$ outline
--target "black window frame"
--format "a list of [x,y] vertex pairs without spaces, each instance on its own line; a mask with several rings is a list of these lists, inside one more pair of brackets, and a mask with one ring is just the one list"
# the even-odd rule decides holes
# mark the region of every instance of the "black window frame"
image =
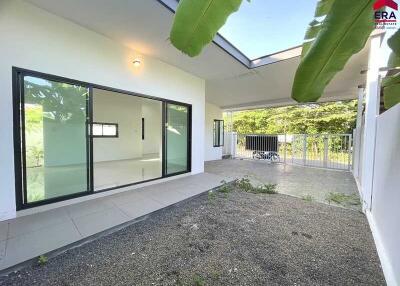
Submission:
[[[124,90],[68,78],[13,66],[12,71],[13,120],[14,150],[15,189],[16,203],[17,211],[68,200],[76,198],[141,184],[192,172],[192,106],[191,104]],[[148,99],[156,100],[162,103],[162,165],[166,164],[166,114],[165,110],[167,103],[185,106],[188,108],[189,128],[187,142],[188,146],[187,151],[187,169],[181,172],[166,174],[164,167],[162,169],[162,175],[156,178],[108,188],[94,191],[93,162],[93,138],[92,134],[93,114],[93,89],[98,89]],[[24,118],[25,111],[23,90],[21,78],[29,76],[76,85],[88,88],[89,94],[86,107],[88,112],[86,133],[87,141],[87,168],[88,172],[87,189],[79,193],[72,194],[51,198],[29,203],[23,200],[26,196],[26,170],[25,164],[26,158],[24,134],[25,133]]]
[[224,145],[224,137],[223,135],[221,139],[221,125],[222,127],[222,134],[224,134],[224,120],[216,119],[214,119],[213,124],[213,147],[223,147]]
[[101,134],[103,135],[97,135],[91,134],[91,137],[96,138],[119,138],[119,127],[118,123],[114,123],[100,122],[92,122],[92,126],[91,130],[93,133],[93,125],[101,125],[102,127],[102,132],[103,134],[103,129],[104,125],[115,126],[116,128],[116,134],[114,135],[107,135]]

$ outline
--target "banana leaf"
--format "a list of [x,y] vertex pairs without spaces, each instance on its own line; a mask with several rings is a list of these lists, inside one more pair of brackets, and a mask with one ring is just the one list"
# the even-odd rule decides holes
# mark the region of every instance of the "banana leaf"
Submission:
[[[400,102],[400,73],[398,73],[387,77],[382,80],[382,84],[384,99],[384,106],[387,110]],[[400,29],[388,40],[388,45],[393,50],[389,58],[388,65],[389,68],[396,68],[400,67]]]
[[181,0],[175,13],[173,26],[170,35],[171,43],[179,50],[191,57],[194,57],[200,54],[203,48],[211,42],[220,28],[224,25],[227,19],[230,15],[238,10],[243,0]]
[[[374,28],[374,23],[373,18],[374,12],[372,8],[375,0],[359,0],[355,1],[343,0],[320,0],[317,5],[316,14],[315,12],[316,19],[311,23],[306,35],[300,64],[296,72],[295,78],[292,90],[292,98],[299,102],[315,102],[321,97],[326,87],[331,81],[337,73],[343,69],[351,56],[359,52],[365,45],[370,35]],[[315,37],[310,40],[310,35]],[[315,26],[319,26],[316,32]],[[321,20],[318,19],[322,17],[326,17]]]

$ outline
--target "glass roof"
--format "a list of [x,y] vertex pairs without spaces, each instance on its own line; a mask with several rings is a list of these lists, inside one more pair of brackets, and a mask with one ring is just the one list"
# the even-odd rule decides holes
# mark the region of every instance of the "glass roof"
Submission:
[[279,0],[250,0],[252,1],[243,0],[240,10],[229,17],[227,23],[220,29],[219,34],[232,44],[251,60],[297,46],[302,44],[308,24],[313,20],[316,4],[318,0]]

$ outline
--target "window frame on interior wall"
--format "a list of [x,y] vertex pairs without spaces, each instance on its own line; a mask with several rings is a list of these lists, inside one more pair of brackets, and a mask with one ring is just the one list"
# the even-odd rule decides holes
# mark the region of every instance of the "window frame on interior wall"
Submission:
[[[91,128],[92,132],[91,136],[94,138],[119,138],[119,127],[118,123],[99,122],[92,122],[92,124]],[[115,135],[104,135],[104,126],[115,126]],[[102,135],[97,135],[93,134],[94,130],[94,125],[101,125],[102,127]]]
[[[170,177],[192,172],[192,105],[187,103],[167,99],[119,89],[81,81],[60,76],[40,72],[13,66],[12,69],[13,111],[14,149],[15,190],[17,211],[67,200],[131,186]],[[187,170],[178,173],[166,174],[164,168],[162,171],[162,176],[156,178],[108,188],[94,191],[93,168],[93,139],[96,137],[89,135],[92,134],[93,114],[93,89],[109,91],[137,97],[155,100],[162,103],[162,143],[163,141],[162,159],[163,165],[166,157],[165,142],[165,108],[167,103],[180,105],[188,108],[189,125],[187,156]],[[86,135],[87,141],[87,171],[87,189],[79,193],[70,194],[29,203],[24,200],[26,196],[26,155],[24,135],[25,130],[24,119],[25,110],[24,105],[24,96],[21,84],[21,80],[26,76],[30,76],[53,81],[76,85],[87,88],[89,92],[86,109],[88,114],[87,121]]]
[[222,134],[224,134],[224,120],[218,119],[214,119],[213,124],[213,147],[223,147],[224,145],[224,136],[221,137],[221,125],[222,127]]

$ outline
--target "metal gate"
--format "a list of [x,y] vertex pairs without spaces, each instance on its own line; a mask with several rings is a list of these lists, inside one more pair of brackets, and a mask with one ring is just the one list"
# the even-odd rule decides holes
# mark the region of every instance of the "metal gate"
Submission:
[[233,136],[232,141],[237,143],[233,149],[232,156],[237,158],[248,159],[278,163],[284,163],[323,168],[333,169],[350,170],[352,162],[352,134],[314,134],[310,135],[304,134],[279,134],[275,135],[265,134],[244,134],[228,133]]

